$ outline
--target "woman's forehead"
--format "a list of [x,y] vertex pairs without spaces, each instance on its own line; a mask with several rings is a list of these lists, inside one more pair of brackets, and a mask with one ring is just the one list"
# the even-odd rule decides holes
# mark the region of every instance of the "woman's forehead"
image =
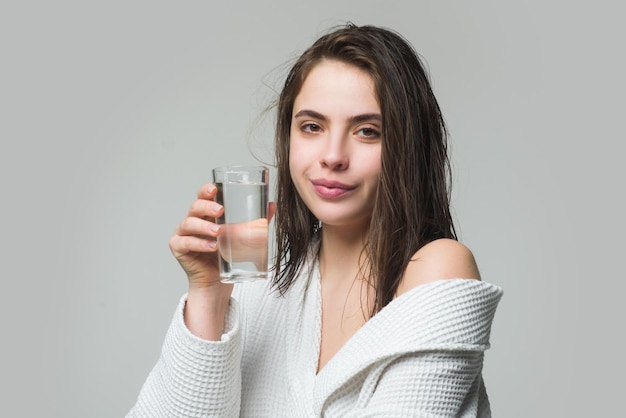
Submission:
[[335,60],[324,60],[314,66],[306,77],[300,90],[294,102],[293,111],[294,115],[304,109],[308,109],[324,114],[328,112],[340,114],[350,114],[381,113],[372,77],[365,71],[353,65]]

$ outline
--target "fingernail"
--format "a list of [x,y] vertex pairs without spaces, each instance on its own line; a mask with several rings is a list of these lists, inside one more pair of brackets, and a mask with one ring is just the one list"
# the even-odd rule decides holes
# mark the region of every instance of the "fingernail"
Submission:
[[215,190],[215,186],[211,184],[212,185],[208,185],[207,190],[210,194],[211,193]]
[[215,241],[209,241],[208,244],[209,248],[215,249],[217,244],[216,243]]
[[217,225],[211,225],[210,228],[211,232],[216,233],[219,231],[220,227]]

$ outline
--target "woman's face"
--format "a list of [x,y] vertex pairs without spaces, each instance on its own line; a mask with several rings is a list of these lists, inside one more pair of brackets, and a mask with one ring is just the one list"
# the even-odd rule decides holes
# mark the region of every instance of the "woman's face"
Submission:
[[367,73],[356,67],[339,61],[323,60],[311,70],[294,102],[290,132],[289,164],[291,177],[300,196],[311,211],[324,225],[363,227],[368,223],[372,213],[381,165],[381,111],[375,92],[373,80]]

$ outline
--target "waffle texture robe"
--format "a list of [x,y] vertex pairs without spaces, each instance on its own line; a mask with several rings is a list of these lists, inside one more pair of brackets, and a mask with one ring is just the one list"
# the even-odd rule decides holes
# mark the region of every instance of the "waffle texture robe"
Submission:
[[185,326],[183,316],[185,297],[181,299],[166,337],[159,360],[149,375],[128,417],[408,417],[490,417],[490,407],[481,375],[484,353],[488,347],[492,320],[502,292],[499,287],[480,281],[468,279],[441,280],[418,286],[396,298],[362,326],[317,374],[317,367],[321,337],[321,294],[317,263],[312,263],[284,296],[270,290],[268,281],[239,284],[234,289],[221,341],[211,342],[196,338]]

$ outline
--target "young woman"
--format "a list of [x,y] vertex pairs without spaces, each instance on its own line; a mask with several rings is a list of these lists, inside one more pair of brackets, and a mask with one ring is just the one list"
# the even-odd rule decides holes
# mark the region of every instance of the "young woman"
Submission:
[[319,38],[298,60],[288,75],[278,103],[276,138],[277,191],[275,223],[278,245],[273,280],[232,286],[219,282],[216,252],[219,227],[212,221],[224,211],[215,201],[215,185],[203,185],[185,220],[177,228],[169,246],[189,279],[189,293],[182,299],[164,343],[162,355],[145,384],[130,417],[237,416],[271,417],[422,416],[490,416],[489,405],[481,375],[484,351],[488,346],[490,326],[502,290],[481,280],[472,253],[456,240],[449,204],[446,135],[443,119],[423,67],[411,46],[399,35],[383,28],[348,25]]

